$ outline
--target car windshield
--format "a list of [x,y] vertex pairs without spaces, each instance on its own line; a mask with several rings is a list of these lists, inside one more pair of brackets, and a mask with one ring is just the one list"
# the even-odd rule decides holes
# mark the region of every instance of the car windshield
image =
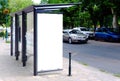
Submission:
[[73,30],[69,32],[72,34],[84,34],[78,30]]
[[81,28],[81,31],[88,31],[88,29],[86,28]]
[[82,32],[78,31],[77,32],[76,30],[77,34],[84,34]]
[[108,32],[109,30],[105,28],[103,28],[103,32]]
[[116,33],[120,33],[119,29],[117,28],[109,28],[108,27],[109,31]]

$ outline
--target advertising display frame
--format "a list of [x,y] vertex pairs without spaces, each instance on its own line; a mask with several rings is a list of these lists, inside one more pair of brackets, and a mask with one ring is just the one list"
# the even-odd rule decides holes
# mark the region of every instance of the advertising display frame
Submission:
[[[58,12],[54,12],[54,10],[58,10],[62,8],[66,8],[71,7],[76,5],[80,5],[82,3],[72,3],[68,4],[53,4],[37,5],[33,5],[26,8],[20,11],[16,12],[12,14],[11,13],[12,20],[15,16],[15,23],[11,23],[14,24],[10,26],[14,26],[15,24],[15,31],[10,32],[12,33],[11,38],[11,55],[15,54],[16,60],[20,60],[19,59],[20,54],[23,56],[21,56],[22,58],[23,66],[26,66],[27,58],[27,43],[28,45],[27,40],[28,42],[27,35],[28,37],[27,32],[27,20],[28,22],[27,18],[27,14],[31,12],[33,12],[33,19],[32,17],[33,21],[33,28],[32,33],[34,37],[31,39],[33,39],[32,43],[33,49],[32,47],[33,53],[33,74],[35,77],[38,73],[42,72],[58,70],[61,70],[63,66],[62,64],[63,60],[62,41],[62,35],[63,19],[62,21],[63,17],[62,14],[61,14]],[[52,50],[49,45],[47,49],[48,51],[49,47],[52,51],[50,52],[52,56],[50,57],[55,60],[51,61],[52,62],[56,60],[59,60],[55,62],[54,63],[54,67],[48,67],[47,69],[44,69],[48,66],[42,67],[41,66],[41,65],[45,66],[43,65],[45,64],[41,62],[43,61],[44,63],[45,61],[46,60],[41,60],[40,64],[38,61],[40,61],[41,57],[43,57],[47,60],[46,56],[44,57],[43,54],[40,55],[42,56],[39,56],[39,53],[50,54],[47,52],[48,53],[44,52],[45,51],[40,52],[40,49],[46,49],[42,46],[43,45],[38,43],[44,43],[43,40],[39,39],[38,35],[41,34],[45,34],[43,33],[38,33],[42,26],[42,28],[47,25],[45,25],[37,24],[41,22],[42,23],[46,24],[45,23],[45,22],[46,21],[42,22],[41,18],[43,19],[45,16],[42,18],[43,17],[42,16],[39,18],[38,16],[40,14],[44,14],[42,13],[46,14],[46,13],[50,15],[47,17],[54,15],[54,16],[57,15],[56,17],[58,17],[58,21],[57,25],[54,25],[55,24],[50,25],[55,27],[54,28],[57,26],[60,27],[61,28],[56,29],[54,33],[55,33],[59,32],[58,33],[57,35],[61,37],[59,38],[58,39],[60,43],[59,45],[54,45],[53,44]],[[19,44],[19,33],[21,34],[21,48],[22,52],[20,53]],[[14,47],[13,41],[14,43],[13,38],[13,33],[15,33],[15,48],[12,47]],[[61,46],[59,47],[58,48],[58,53],[53,50],[54,48],[55,50],[57,46]],[[21,23],[22,28],[20,32],[19,32],[20,28],[19,30],[19,24]],[[52,23],[56,20],[52,20],[52,17],[50,17],[51,23]],[[21,22],[17,21],[19,20],[19,15],[22,19],[20,20],[22,20]],[[52,34],[54,38],[51,39],[56,39],[56,35]],[[58,54],[59,57],[56,57],[58,56],[54,54]],[[49,61],[47,61],[48,63],[45,63],[46,64],[51,65],[47,64],[49,63]],[[40,36],[44,39],[42,35]],[[40,70],[39,67],[41,67],[42,68]],[[10,28],[13,30],[13,27]],[[15,50],[15,53],[12,51]],[[54,58],[58,58],[59,59],[54,59]],[[51,44],[49,44],[50,42],[48,44],[52,46]],[[40,22],[39,22],[37,21],[40,20]],[[44,29],[43,29],[44,31],[46,30]],[[59,43],[55,41],[57,43],[55,44]],[[59,25],[60,23],[60,26],[58,26]],[[37,27],[40,26],[39,28]],[[50,64],[52,64],[51,62]],[[58,62],[58,66],[57,64]],[[42,42],[39,42],[40,41]]]
[[62,48],[63,50],[62,46],[63,48],[62,43],[62,37],[63,21],[63,16],[62,14],[42,13],[37,13],[37,35],[38,33],[37,38],[37,50],[38,48],[37,53],[37,71],[40,72],[44,72],[56,70],[59,70],[64,69],[62,67],[63,53]]

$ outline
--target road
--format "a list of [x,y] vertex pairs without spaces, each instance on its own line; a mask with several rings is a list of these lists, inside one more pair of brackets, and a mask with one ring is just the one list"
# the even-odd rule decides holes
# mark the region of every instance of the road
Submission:
[[67,57],[68,59],[68,53],[71,52],[72,54],[72,59],[84,64],[86,64],[93,67],[100,69],[101,71],[105,71],[110,73],[119,74],[120,74],[120,43],[115,43],[103,42],[99,41],[89,40],[87,44],[73,44],[63,43],[63,49],[64,57]]

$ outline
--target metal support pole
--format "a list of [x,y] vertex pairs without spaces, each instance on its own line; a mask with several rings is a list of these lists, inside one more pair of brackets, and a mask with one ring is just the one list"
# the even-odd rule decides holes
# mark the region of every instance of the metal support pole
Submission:
[[34,76],[36,76],[38,74],[37,69],[37,46],[38,48],[37,44],[38,46],[37,41],[37,13],[35,7],[34,9]]
[[68,76],[71,76],[71,53],[69,53],[69,65],[68,72]]
[[10,55],[13,56],[13,17],[11,17],[11,48]]
[[19,40],[18,36],[19,36],[18,32],[18,28],[19,22],[18,24],[19,20],[18,22],[18,16],[19,15],[15,14],[15,54],[16,60],[19,60]]
[[27,14],[23,11],[22,12],[22,57],[23,67],[26,66],[27,57],[26,52],[26,33],[27,29],[26,31],[27,27],[27,23],[26,18]]

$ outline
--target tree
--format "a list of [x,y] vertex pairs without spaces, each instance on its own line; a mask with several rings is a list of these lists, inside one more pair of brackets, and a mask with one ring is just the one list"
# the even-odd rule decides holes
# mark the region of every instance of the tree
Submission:
[[[13,13],[23,9],[26,7],[31,6],[29,5],[33,5],[33,1],[31,0],[9,0],[8,6],[9,4],[10,13]],[[9,22],[8,23],[10,23],[10,19],[9,17]],[[10,25],[11,24],[9,24],[9,25]]]
[[[75,26],[79,24],[80,25],[86,25],[87,23],[91,23],[86,21],[88,19],[90,19],[91,22],[91,19],[94,26],[94,30],[98,24],[99,26],[100,24],[100,27],[104,26],[108,27],[106,26],[111,26],[115,28],[120,27],[118,26],[119,24],[118,19],[120,19],[119,16],[120,18],[120,6],[119,8],[120,4],[120,0],[48,0],[48,3],[69,3],[82,2],[81,6],[80,6],[77,8],[64,10],[63,13],[64,11],[64,25],[66,25]],[[74,9],[77,9],[76,12],[73,13]],[[72,15],[68,14],[71,13],[72,13]],[[79,21],[81,22],[76,22]],[[80,15],[77,15],[78,14]]]
[[11,11],[9,12],[13,13],[17,11],[22,10],[22,9],[31,5],[33,5],[33,1],[31,0],[10,0],[9,3],[9,7]]
[[[26,7],[33,4],[32,0],[0,0],[0,25],[5,26],[10,26],[10,18],[9,14],[10,13],[13,13],[17,11],[21,10]],[[6,14],[2,12],[5,12],[3,11],[7,12],[5,10],[10,10],[8,11],[10,12]]]
[[[79,22],[80,24],[79,20],[80,22],[79,13],[80,9],[78,5],[76,8],[76,5],[75,7],[71,7],[66,9],[61,9],[60,12],[63,12],[63,16],[64,14],[63,19],[63,24],[65,28],[72,28],[76,26],[79,26]],[[76,3],[80,1],[78,0],[48,0],[48,3],[51,4],[65,3]],[[44,1],[45,0],[43,0],[43,1]]]
[[104,3],[106,5],[110,8],[113,16],[113,19],[112,24],[114,28],[117,28],[118,26],[118,14],[120,14],[120,7],[119,9],[120,4],[120,0],[105,0]]
[[[94,22],[95,17],[96,18],[95,14],[98,14],[97,15],[98,19],[97,17],[97,23],[98,21],[101,23],[99,23],[101,26],[106,24],[107,22],[106,23],[107,16],[109,19],[111,14],[112,18],[113,16],[112,20],[111,24],[112,22],[112,27],[117,28],[118,26],[118,16],[120,13],[120,7],[119,9],[120,4],[120,0],[88,0],[90,1],[86,0],[81,0],[83,1],[83,5],[82,3],[84,10],[85,8],[89,10],[87,11],[90,11],[91,16]],[[97,13],[96,11],[97,9]],[[98,13],[99,11],[99,15]],[[93,12],[94,14],[92,14]]]
[[108,20],[108,17],[109,19],[111,15],[112,17],[111,8],[107,6],[107,5],[103,2],[107,0],[88,0],[90,1],[86,0],[82,0],[82,11],[88,11],[90,15],[92,21],[94,25],[94,30],[95,30],[97,25],[100,25],[100,27],[106,26],[106,27],[111,24],[108,22],[112,22],[110,21],[111,19]]
[[0,0],[0,25],[5,26],[3,25],[7,23],[6,22],[7,18],[6,20],[7,17],[5,16],[9,14],[8,5],[6,4],[6,0]]
[[47,4],[48,2],[48,0],[41,0],[41,3],[39,4]]

